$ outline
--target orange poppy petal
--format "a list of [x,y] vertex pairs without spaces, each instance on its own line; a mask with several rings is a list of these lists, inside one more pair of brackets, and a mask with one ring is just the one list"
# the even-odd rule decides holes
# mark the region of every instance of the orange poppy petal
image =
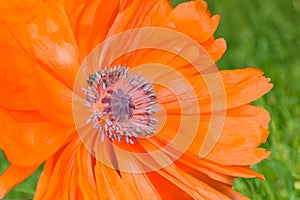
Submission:
[[117,33],[132,29],[137,28],[143,27],[152,25],[151,24],[151,19],[149,19],[149,13],[153,12],[153,10],[157,5],[159,1],[155,0],[154,1],[150,1],[133,0],[130,4],[126,4],[129,6],[127,7],[118,14],[113,23],[109,31],[108,36],[108,37]]
[[214,188],[230,197],[230,199],[239,200],[250,200],[250,199],[246,197],[234,190],[230,186],[218,183],[219,182],[213,182]]
[[225,165],[203,158],[205,159],[199,159],[198,155],[194,154],[186,153],[175,163],[180,163],[197,172],[205,175],[216,181],[224,183],[230,185],[232,185],[232,178],[238,177],[251,178],[257,178],[264,179],[263,175],[259,174],[255,172],[248,166],[229,165]]
[[31,57],[36,59],[41,68],[54,76],[63,83],[70,88],[72,88],[79,65],[77,46],[71,29],[69,25],[68,19],[64,11],[61,6],[55,4],[47,3],[40,1],[32,1],[26,3],[26,8],[24,8],[24,2],[20,0],[21,1],[9,1],[1,2],[0,9],[2,16],[7,26],[0,28],[9,29],[16,40],[17,40],[18,44],[15,48],[24,50]]
[[[179,168],[198,178],[202,180],[198,175],[208,177],[213,180],[228,185],[232,185],[234,177],[256,178],[264,179],[263,175],[261,175],[255,172],[247,166],[242,166],[226,165],[205,159],[199,159],[199,156],[196,154],[192,154],[185,152],[175,163]],[[167,142],[160,140],[160,142],[155,144],[162,147],[168,144]],[[173,157],[173,152],[169,151],[162,156],[167,156]],[[158,160],[158,158],[153,158],[152,163]],[[147,146],[146,149],[150,149]],[[146,162],[141,161],[145,164]]]
[[155,172],[150,172],[146,174],[152,182],[157,191],[157,192],[161,198],[161,199],[168,200],[178,199],[191,200],[193,199],[190,195],[181,188],[174,184],[164,177]]
[[[182,74],[189,82],[195,93],[199,103],[199,109],[201,114],[204,114],[212,112],[212,106],[215,105],[214,111],[217,111],[239,107],[243,105],[248,104],[257,99],[269,91],[274,86],[270,83],[270,79],[263,76],[263,72],[261,70],[254,68],[247,68],[239,70],[223,70],[217,73],[211,72],[200,74],[189,65],[185,65],[185,67],[181,67],[176,69],[178,73]],[[169,95],[170,93],[164,88],[156,86],[156,91],[158,95],[158,101],[168,108],[170,114],[180,114],[180,108],[178,103],[176,103],[176,99]],[[210,85],[216,83],[215,79],[219,81],[220,86]],[[216,97],[212,100],[212,95]],[[225,105],[221,107],[218,105]]]
[[[189,81],[190,85],[194,90],[199,102],[200,113],[203,114],[212,112],[212,104],[218,106],[213,111],[220,111],[221,109],[220,105],[224,105],[221,110],[235,108],[243,105],[248,104],[257,99],[269,91],[274,86],[270,83],[270,79],[263,76],[263,72],[259,69],[253,68],[249,68],[233,70],[223,70],[219,72],[211,72],[200,74],[190,65],[186,65],[181,67],[177,66],[176,70]],[[175,99],[172,97],[168,100],[168,96],[170,96],[167,90],[158,86],[156,91],[159,97],[158,101],[168,108],[169,112],[175,114],[180,114],[179,104],[175,103]],[[210,85],[215,83],[215,79],[219,81],[220,86]],[[212,103],[211,95],[221,98],[214,98]]]
[[40,165],[35,166],[25,167],[21,167],[17,165],[12,164],[1,174],[0,179],[0,199],[4,198],[5,195],[14,187],[23,181],[31,175],[39,166]]
[[215,15],[211,17],[210,13],[207,9],[207,3],[202,0],[195,0],[197,1],[192,1],[179,4],[168,16],[164,22],[166,27],[176,30],[189,36],[201,43],[211,56],[214,61],[218,61],[224,53],[226,49],[226,43],[224,39],[220,38],[216,40],[214,39],[213,35],[216,30],[219,23],[220,19],[219,15]]
[[[121,170],[117,170],[111,167],[108,167],[100,161],[96,161],[95,172],[95,177],[97,182],[98,190],[103,191],[102,192],[106,199],[125,199],[129,198],[125,194],[130,193],[132,199],[159,199],[159,195],[149,179],[145,173],[130,173],[138,167],[143,167],[141,166],[147,163],[140,163],[135,156],[123,156],[119,154],[114,156],[115,151],[111,151],[107,149],[111,155],[111,162],[116,163],[113,165],[124,169],[124,163],[127,164],[126,169],[130,172],[124,172]],[[138,145],[133,146],[134,151],[138,150],[144,152],[143,145],[136,144]],[[129,150],[130,151],[131,146],[130,145]],[[116,156],[115,159],[112,157]]]
[[[185,196],[186,199],[189,195],[190,198],[199,199],[227,199],[224,195],[217,192],[212,187],[201,181],[197,178],[192,176],[188,170],[186,170],[178,165],[171,164],[166,167],[157,170],[153,172],[147,173],[150,179],[156,188],[163,187],[161,184],[164,183],[164,185],[173,188],[173,194],[171,194],[167,191],[160,191],[161,197],[168,199],[175,196]],[[165,153],[161,152],[160,156],[152,157],[153,159],[152,161],[148,160],[146,161],[153,163],[162,159],[166,160],[166,158],[170,160],[173,156],[172,152],[167,152]],[[215,178],[222,181],[226,175],[217,174],[207,169],[202,168],[202,172],[207,172]],[[155,146],[162,148],[162,147],[167,144],[154,138],[151,138],[149,141]],[[152,151],[150,150],[154,148],[150,146],[145,146],[144,143],[142,146],[148,151]],[[231,180],[225,181],[228,185],[228,181],[232,182],[232,178],[228,177]],[[140,160],[144,164],[148,164],[144,160]],[[190,162],[190,160],[186,160],[185,162]],[[220,179],[218,178],[224,176]],[[199,158],[196,159],[199,160]]]
[[[162,172],[165,170],[159,170],[155,172],[151,173],[146,173],[150,181],[151,179],[152,184],[149,182],[147,177],[143,174],[130,174],[131,178],[124,176],[129,174],[120,172],[120,175],[113,169],[103,166],[99,164],[98,167],[99,168],[98,175],[96,178],[100,177],[98,183],[102,184],[98,187],[103,189],[107,196],[113,199],[124,199],[128,198],[122,194],[130,193],[132,198],[134,199],[146,196],[150,199],[157,199],[156,192],[152,191],[153,190],[152,185],[156,188],[164,187],[171,184],[174,190],[172,194],[170,194],[170,191],[159,192],[158,194],[165,199],[170,199],[170,197],[175,195],[188,197],[189,196],[198,199],[227,199],[223,194],[219,193],[212,188],[203,183],[177,168],[175,172],[168,167],[167,172]],[[139,180],[140,183],[144,182],[140,180],[146,180],[144,187],[141,187],[140,184],[136,185],[136,180]],[[153,173],[157,173],[161,175],[156,178],[153,178]],[[163,186],[161,184],[166,178],[168,183]],[[127,182],[132,179],[133,177],[135,181],[133,183]],[[135,179],[139,177],[143,179]],[[187,195],[182,195],[186,193]]]
[[[225,196],[225,195],[206,184],[200,180],[196,178],[179,168],[175,168],[174,164],[170,166],[156,172],[159,174],[175,185],[180,188],[192,197],[192,198],[196,199],[217,200],[223,200],[227,199],[229,200],[230,198]],[[159,179],[158,179],[155,183],[159,184]]]
[[[47,160],[39,182],[35,196],[35,199],[62,198],[70,198],[74,196],[81,199],[128,199],[128,196],[123,194],[130,194],[132,199],[138,199],[142,198],[149,199],[158,199],[157,193],[145,174],[134,174],[119,172],[104,165],[93,158],[87,151],[78,138],[75,137],[67,146],[63,148],[49,160]],[[63,182],[63,185],[57,185],[56,182]],[[45,185],[49,185],[46,188]]]
[[0,89],[0,107],[10,110],[34,110],[35,106],[30,101],[26,93],[26,85],[24,82],[24,78],[31,77],[33,66],[32,62],[24,53],[21,49],[16,48],[18,45],[13,36],[5,27],[7,26],[4,21],[0,15],[0,28],[1,26],[0,35],[0,52],[1,50],[0,58],[2,64],[0,70],[0,83],[2,87]]
[[[6,48],[0,55],[3,61],[3,66],[0,70],[0,82],[3,87],[0,88],[1,99],[0,100],[0,107],[4,108],[10,111],[25,111],[28,113],[32,111],[37,111],[44,114],[47,117],[53,119],[53,121],[58,121],[67,124],[73,124],[71,101],[72,95],[72,91],[50,74],[37,66],[37,63],[33,62],[32,57],[26,55],[10,33],[5,28],[1,30],[0,39],[1,48]],[[2,37],[2,33],[8,35],[8,37],[12,37],[10,41]],[[4,24],[3,19],[0,17],[0,26]]]
[[46,161],[44,168],[38,183],[34,199],[71,199],[75,197],[79,199],[83,199],[82,194],[78,187],[78,180],[79,172],[78,167],[76,162],[77,152],[78,146],[80,141],[76,134],[71,136],[70,142],[66,146],[62,147],[59,151]]
[[[197,162],[200,164],[198,165],[194,165],[190,163],[190,160],[186,160],[180,159],[174,164],[180,168],[186,172],[187,172],[193,176],[196,177],[202,176],[206,176],[214,180],[228,185],[232,185],[235,177],[216,172],[212,170],[201,165],[201,162]],[[198,160],[200,159],[196,157],[194,157]],[[206,181],[203,182],[207,183]],[[200,180],[202,180],[201,177]],[[180,162],[181,161],[183,162]],[[187,163],[184,163],[185,162]]]
[[95,161],[93,156],[87,152],[86,148],[82,145],[80,145],[77,152],[77,158],[76,158],[78,169],[78,178],[79,186],[81,189],[82,196],[86,199],[95,199],[99,198],[99,194],[97,188],[96,181],[94,177],[94,170]]
[[[161,27],[173,29],[175,28],[166,25],[172,23],[165,20],[168,14],[178,12],[180,21],[184,15],[185,16],[183,12],[191,13],[198,12],[194,9],[195,4],[199,5],[193,1],[186,3],[181,4],[172,11],[169,7],[168,3],[162,1],[163,7],[158,4],[156,5],[149,14],[150,19],[146,19],[141,26],[150,26]],[[159,61],[165,60],[164,64],[170,64],[172,67],[171,61],[174,60],[175,64],[178,66],[180,58],[171,54],[171,55],[164,51],[160,51],[151,49],[147,51],[141,52],[140,51],[134,53],[134,56],[132,57],[133,61],[125,62],[129,66],[138,66],[132,63],[139,62],[150,63],[143,60],[154,61],[156,63],[160,63]],[[210,55],[215,62],[222,56],[226,49],[226,43],[224,39],[220,38],[215,40],[213,36],[215,29],[213,29],[208,36],[200,41],[198,40],[199,44],[208,52],[208,56]],[[175,29],[175,30],[179,31],[186,34],[194,39],[197,36],[192,36],[191,30],[197,32],[193,35],[201,36],[205,35],[201,33],[201,30],[207,30],[206,23],[210,18],[204,20],[200,17],[198,18],[193,18],[188,21],[184,19],[181,23],[182,27],[181,26]],[[192,27],[194,26],[197,28],[190,29],[186,29],[186,27]],[[165,43],[173,42],[166,39]],[[180,9],[182,5],[188,5],[183,7],[185,8]],[[192,8],[192,11],[188,10]],[[160,10],[164,10],[161,13]],[[155,14],[159,13],[158,16]]]
[[210,39],[201,44],[202,45],[204,49],[206,49],[208,53],[215,62],[219,60],[225,52],[226,51],[227,45],[225,39],[222,38],[214,39],[214,37],[211,37]]
[[164,26],[166,25],[161,23],[165,21],[168,16],[172,11],[174,9],[170,1],[164,0],[159,0],[156,5],[149,14],[149,16],[146,21],[152,26]]
[[263,76],[264,73],[259,69],[255,68],[244,68],[246,69],[228,70],[221,70],[222,77],[224,81],[226,91],[227,99],[227,109],[232,108],[240,106],[251,102],[257,99],[268,92],[274,86],[270,83],[270,79]]
[[167,26],[190,36],[195,39],[200,43],[201,43],[209,39],[214,33],[219,23],[220,19],[219,15],[212,16],[211,18],[210,13],[207,9],[207,3],[202,0],[193,1],[187,2],[180,4],[171,12],[166,20],[167,22]]
[[[2,114],[0,114],[0,119],[5,121],[2,122],[4,123],[8,122],[23,123],[27,123],[44,122],[48,120],[48,119],[43,116],[39,111],[35,110],[28,110],[30,111],[24,110],[10,110],[2,109],[4,110],[0,110],[0,112],[7,113],[5,114],[6,116],[4,118]],[[8,119],[9,118],[11,119]]]
[[[39,122],[28,122],[26,123],[22,122],[18,123],[14,122],[12,118],[4,111],[0,112],[1,121],[3,121],[2,130],[4,134],[0,134],[0,146],[3,150],[8,160],[12,163],[16,164],[20,166],[30,166],[40,164],[43,162],[61,147],[65,143],[73,128],[69,128],[50,122],[45,121]],[[10,148],[13,146],[15,148]]]
[[[40,119],[47,118],[64,124],[73,125],[72,108],[71,102],[72,96],[72,91],[70,90],[64,85],[42,70],[31,71],[31,75],[26,76],[26,75],[18,77],[17,75],[14,81],[7,80],[10,78],[8,77],[0,77],[0,82],[2,86],[0,90],[0,94],[2,98],[0,99],[1,107],[11,113],[21,116],[23,111],[22,118],[26,117],[29,120],[31,116],[27,116],[24,114],[35,113],[39,113]],[[9,70],[2,70],[9,76],[13,76],[14,73]],[[20,119],[16,118],[17,121],[23,121]],[[9,65],[8,65],[8,67],[14,67]],[[36,72],[39,71],[40,73]]]
[[[218,98],[214,99],[214,102],[211,102],[211,95],[204,81],[196,76],[190,78],[190,81],[194,81],[196,85],[197,93],[199,97],[199,102],[201,113],[206,113],[211,112],[212,103],[216,105],[222,104],[226,103],[226,108],[229,109],[241,106],[252,102],[268,92],[274,86],[270,83],[270,79],[263,76],[263,72],[259,69],[253,68],[244,68],[246,69],[228,70],[221,70],[220,73],[222,77],[226,95],[226,101],[224,101],[224,98]],[[223,87],[218,87],[213,91],[215,96],[221,96],[224,92]],[[198,80],[198,86],[196,81]]]
[[197,165],[201,165],[209,169],[218,173],[227,175],[235,177],[254,178],[258,178],[264,180],[264,176],[263,175],[256,172],[248,166],[230,165],[224,165],[207,159],[203,159],[198,162],[202,163]]
[[232,189],[232,184],[228,185],[211,179],[205,175],[199,174],[197,174],[193,175],[202,181],[209,185],[213,188],[222,193],[231,199],[244,200],[249,200],[248,198],[239,193]]
[[[53,156],[47,159],[44,165],[42,173],[40,175],[39,179],[34,196],[34,200],[39,199],[47,199],[46,197],[47,187],[43,187],[49,184],[47,183],[49,182],[51,178],[52,172],[55,166],[55,161],[54,156],[55,158],[54,154]],[[59,150],[58,152],[60,152]],[[48,198],[49,200],[49,197]]]
[[[117,33],[131,29],[146,26],[153,25],[165,18],[167,13],[171,10],[171,6],[169,2],[165,1],[143,1],[139,0],[121,1],[115,1],[99,0],[97,1],[88,2],[76,1],[64,1],[64,8],[72,26],[80,51],[80,59],[83,60],[92,49],[106,38]],[[101,21],[101,26],[99,26],[99,21]]]
[[26,80],[28,86],[27,90],[27,94],[31,101],[35,106],[44,116],[53,121],[70,126],[74,125],[72,110],[72,91],[59,81],[49,74],[42,70],[38,69],[32,74],[36,75],[30,79]]
[[98,162],[97,162],[95,170],[95,174],[99,190],[103,192],[108,199],[128,199],[128,196],[125,194],[130,194],[130,199],[159,199],[159,195],[156,191],[154,187],[148,178],[146,174],[141,173],[141,174],[130,173],[126,173],[120,172],[120,174],[114,169],[108,167]]
[[270,121],[271,120],[270,115],[267,111],[259,107],[251,105],[246,105],[232,109],[230,109],[226,111],[226,115],[232,117],[240,117],[247,118],[253,121],[254,121],[262,127],[266,129],[268,128],[268,125]]
[[26,88],[26,86],[17,84],[14,82],[7,81],[0,78],[1,87],[0,90],[0,97],[1,95],[0,102],[0,107],[10,110],[23,110],[25,111],[36,110],[36,109],[35,105],[31,102],[27,95]]
[[[262,109],[249,105],[244,106],[229,110],[226,114],[224,126],[223,124],[221,135],[214,149],[213,158],[208,157],[211,160],[221,164],[229,165],[248,165],[253,164],[267,157],[269,153],[262,149],[257,149],[256,147],[265,142],[268,136],[269,132],[266,128],[270,119],[270,117],[268,113]],[[223,122],[223,116],[216,112],[213,113],[208,115],[201,115],[200,120],[199,129],[188,151],[196,155],[199,155],[199,151],[207,134],[214,134],[214,132],[208,132],[211,122],[213,114],[215,119]],[[221,157],[226,153],[228,157]],[[236,154],[236,158],[232,156]],[[215,124],[219,121],[215,121],[214,124]]]
[[[235,191],[232,189],[232,185],[234,177],[228,177],[228,178],[230,181],[229,185],[227,182],[227,184],[221,181],[221,182],[213,177],[211,177],[211,174],[204,174],[200,173],[197,171],[196,170],[181,166],[183,170],[187,172],[203,182],[207,184],[213,188],[229,197],[231,198],[229,199],[237,199],[244,200],[248,199],[239,193]],[[200,159],[195,159],[198,160]],[[190,163],[190,160],[189,161]]]
[[220,138],[215,146],[206,158],[212,161],[226,165],[251,165],[256,163],[266,158],[271,154],[264,149],[256,148],[261,144],[265,142],[268,136],[269,132],[268,130],[263,128],[253,121],[252,120],[239,118],[227,117]]
[[78,45],[78,49],[80,49],[80,60],[82,61],[93,48],[102,41],[104,40],[120,8],[120,1],[99,0],[94,1],[64,1],[64,8],[69,19],[71,25]]

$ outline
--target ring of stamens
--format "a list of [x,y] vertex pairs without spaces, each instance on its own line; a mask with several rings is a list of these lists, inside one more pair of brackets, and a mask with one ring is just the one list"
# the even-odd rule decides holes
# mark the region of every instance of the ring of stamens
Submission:
[[139,137],[144,137],[152,135],[156,133],[157,121],[153,116],[158,110],[156,102],[157,97],[155,93],[153,85],[143,78],[141,74],[128,76],[128,67],[119,65],[112,68],[105,68],[95,73],[90,75],[87,81],[87,88],[81,88],[85,94],[85,106],[91,109],[91,116],[86,120],[86,124],[93,123],[93,127],[101,134],[101,140],[104,141],[105,137],[112,141],[121,141],[124,137],[127,143],[134,144],[134,140],[139,141]]

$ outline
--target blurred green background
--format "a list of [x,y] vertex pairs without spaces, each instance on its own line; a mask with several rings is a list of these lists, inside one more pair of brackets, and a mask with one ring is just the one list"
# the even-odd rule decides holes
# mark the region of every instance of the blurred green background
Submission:
[[268,149],[272,152],[271,157],[252,167],[257,171],[265,175],[266,181],[255,180],[251,179],[238,179],[235,183],[234,188],[252,199],[263,200],[293,200],[300,199],[300,86],[300,0],[284,0],[280,1],[274,0],[244,0],[240,1],[234,0],[208,0],[209,7],[213,14],[218,13],[221,15],[221,21],[217,33],[217,37],[224,37],[228,43],[228,48],[224,56],[218,63],[221,69],[230,68],[240,68],[251,66],[260,68],[264,71],[266,76],[271,78],[274,85],[273,90],[255,103],[255,104],[263,107],[271,113],[272,120],[269,126],[271,132],[268,140],[264,147]]
[[[261,106],[268,110],[271,114],[272,118],[270,125],[271,134],[267,142],[263,146],[271,151],[272,155],[267,159],[252,167],[257,171],[265,175],[267,181],[262,181],[254,179],[238,179],[235,181],[234,188],[243,194],[255,200],[293,200],[300,199],[300,136],[299,132],[300,128],[300,64],[300,0],[244,0],[240,1],[236,0],[207,0],[209,4],[209,8],[213,15],[217,13],[221,15],[221,22],[215,36],[225,38],[228,44],[228,48],[224,56],[218,63],[221,69],[226,69],[241,68],[249,66],[258,67],[264,71],[266,76],[271,78],[274,85],[273,90],[254,104]],[[38,172],[14,189],[10,193],[5,199],[21,199],[32,198],[40,171]],[[0,151],[0,172],[2,172],[8,164]],[[185,0],[172,0],[173,4],[175,5]]]

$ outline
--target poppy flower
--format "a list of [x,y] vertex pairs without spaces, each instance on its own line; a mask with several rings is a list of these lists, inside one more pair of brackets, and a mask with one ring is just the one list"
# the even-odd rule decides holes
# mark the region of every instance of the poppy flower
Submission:
[[115,0],[75,1],[14,1],[0,2],[1,86],[0,111],[1,123],[0,146],[10,164],[0,177],[0,198],[4,197],[11,189],[31,175],[41,164],[45,163],[35,194],[34,199],[222,199],[248,199],[232,189],[233,180],[237,177],[264,179],[263,175],[254,172],[249,166],[266,158],[270,153],[259,147],[268,137],[268,123],[270,119],[268,112],[249,104],[271,90],[272,86],[259,69],[251,68],[236,70],[220,70],[213,65],[225,52],[226,44],[223,38],[215,39],[214,34],[219,22],[219,15],[211,16],[205,1],[199,0],[183,3],[174,8],[165,0],[144,1],[140,0],[119,1]]

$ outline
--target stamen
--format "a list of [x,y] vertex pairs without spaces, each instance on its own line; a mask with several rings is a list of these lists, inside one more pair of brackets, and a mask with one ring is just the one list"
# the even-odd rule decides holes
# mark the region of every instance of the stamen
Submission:
[[86,124],[94,123],[93,126],[101,135],[101,141],[105,141],[105,137],[112,141],[116,140],[119,142],[124,138],[127,143],[134,144],[134,140],[139,142],[139,137],[144,137],[152,135],[156,133],[157,121],[152,115],[158,111],[158,107],[156,104],[156,96],[153,85],[143,78],[141,74],[128,76],[129,69],[125,66],[118,65],[111,68],[105,68],[95,73],[90,75],[87,81],[88,88],[82,88],[86,99],[84,103],[85,106],[92,109],[90,117],[86,120]]

